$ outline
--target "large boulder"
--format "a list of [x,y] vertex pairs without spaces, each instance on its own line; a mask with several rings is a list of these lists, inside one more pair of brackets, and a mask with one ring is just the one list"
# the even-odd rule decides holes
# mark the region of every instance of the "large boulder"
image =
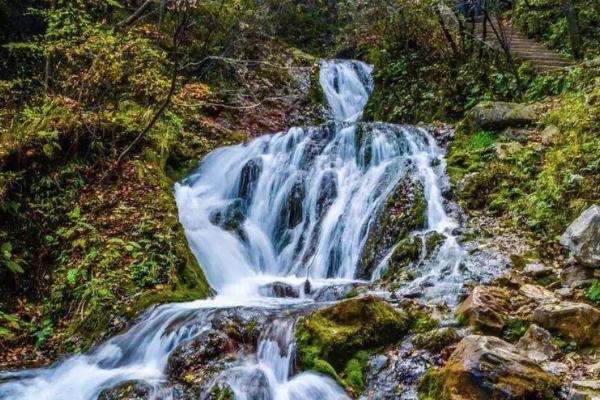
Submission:
[[386,345],[396,343],[411,327],[412,317],[408,312],[396,310],[384,300],[370,296],[369,297],[353,298],[336,304],[303,317],[298,323],[296,331],[297,347],[297,361],[301,370],[313,370],[331,375],[343,384],[348,377],[348,385],[352,385],[352,376],[344,374],[355,369],[353,365],[360,364],[365,360],[364,353]]
[[533,123],[540,117],[534,106],[517,103],[499,102],[482,102],[472,108],[469,114],[470,119],[477,125],[484,129],[499,130],[507,128],[528,125]]
[[593,205],[586,210],[569,226],[560,239],[560,243],[571,252],[576,259],[582,264],[594,268],[600,268],[600,207]]
[[556,399],[556,393],[560,386],[560,382],[557,378],[542,370],[537,364],[522,353],[513,345],[495,337],[472,335],[466,337],[459,343],[443,368],[438,371],[430,370],[425,374],[420,384],[420,398],[428,400],[472,400],[505,399]]
[[558,332],[565,340],[582,345],[591,344],[596,346],[600,346],[600,310],[592,306],[585,303],[580,303],[563,301],[556,303],[551,303],[543,304],[534,310],[533,317],[534,321],[542,327],[551,331]]
[[511,296],[510,292],[505,289],[497,287],[492,287],[476,286],[464,302],[460,304],[456,312],[458,320],[464,324],[468,324],[480,332],[487,333],[500,333],[505,325],[506,320],[511,308],[510,300]]

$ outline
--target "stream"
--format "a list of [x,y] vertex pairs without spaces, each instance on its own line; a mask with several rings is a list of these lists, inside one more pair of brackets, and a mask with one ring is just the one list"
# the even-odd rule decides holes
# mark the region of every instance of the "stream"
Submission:
[[[258,313],[269,321],[269,327],[261,332],[255,354],[241,358],[220,372],[214,379],[214,384],[226,382],[236,399],[271,400],[347,399],[348,395],[334,380],[316,373],[295,371],[294,366],[294,328],[296,320],[308,311],[331,304],[356,285],[368,285],[369,281],[356,279],[363,248],[386,200],[402,180],[408,178],[422,184],[426,201],[426,227],[417,235],[436,231],[443,236],[443,242],[432,256],[418,264],[415,279],[398,290],[397,296],[419,297],[425,302],[455,304],[467,280],[480,278],[475,264],[468,262],[468,252],[461,245],[458,235],[459,223],[449,212],[443,194],[446,187],[444,149],[439,146],[429,130],[421,127],[359,122],[373,87],[372,67],[359,61],[332,60],[321,63],[320,81],[331,111],[331,120],[320,127],[295,127],[286,132],[263,136],[243,144],[217,149],[203,159],[197,171],[176,185],[175,192],[180,217],[190,246],[216,295],[210,299],[162,305],[148,311],[130,329],[83,354],[70,356],[49,367],[0,373],[0,398],[25,400],[96,399],[102,391],[127,381],[144,381],[153,387],[151,398],[178,399],[177,391],[165,384],[169,357],[177,346],[200,335],[225,313],[244,315]],[[371,274],[371,282],[382,276],[393,250],[392,246]],[[282,298],[281,291],[294,294]]]

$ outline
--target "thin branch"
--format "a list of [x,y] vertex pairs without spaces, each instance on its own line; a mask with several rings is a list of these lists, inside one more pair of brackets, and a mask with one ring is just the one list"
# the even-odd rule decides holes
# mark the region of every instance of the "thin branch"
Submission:
[[119,28],[123,28],[128,26],[132,24],[139,19],[142,14],[151,4],[154,0],[146,0],[135,12],[125,19],[119,22],[116,26]]
[[242,106],[237,106],[225,104],[206,102],[201,101],[193,104],[181,103],[177,102],[176,105],[189,108],[195,108],[205,106],[223,108],[227,109],[244,110],[256,108],[267,102],[288,99],[293,99],[300,98],[300,95],[284,95],[286,96],[269,97],[265,98],[258,102],[250,105]]
[[298,66],[285,66],[271,63],[266,61],[258,60],[242,60],[219,56],[208,56],[198,61],[186,64],[180,69],[183,70],[192,67],[196,67],[208,61],[222,61],[226,63],[233,64],[259,65],[263,65],[275,68],[287,70],[304,70],[313,68],[305,65],[304,67]]

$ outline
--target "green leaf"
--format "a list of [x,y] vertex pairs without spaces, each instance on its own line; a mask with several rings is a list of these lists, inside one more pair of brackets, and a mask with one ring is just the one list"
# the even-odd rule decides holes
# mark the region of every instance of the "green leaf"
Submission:
[[24,273],[24,271],[22,267],[17,263],[11,260],[6,262],[6,265],[10,271],[11,270],[14,273],[20,273],[20,274]]
[[5,242],[0,246],[0,250],[4,253],[12,253],[12,244],[9,242]]
[[115,0],[105,0],[107,4],[107,5],[118,8],[123,8],[123,7],[120,3]]

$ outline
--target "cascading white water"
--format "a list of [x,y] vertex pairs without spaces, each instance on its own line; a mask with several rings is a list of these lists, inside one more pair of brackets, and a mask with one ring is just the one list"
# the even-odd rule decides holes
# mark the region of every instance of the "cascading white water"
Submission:
[[[441,184],[444,167],[443,152],[426,130],[415,127],[358,123],[372,88],[371,67],[358,61],[324,61],[321,66],[320,80],[335,120],[320,127],[291,129],[287,132],[258,138],[245,144],[218,149],[205,158],[197,172],[175,187],[180,218],[192,250],[202,265],[208,281],[218,294],[213,299],[161,306],[150,312],[127,332],[108,341],[86,354],[72,356],[48,368],[0,373],[0,398],[32,400],[70,399],[79,400],[96,399],[102,390],[128,380],[144,380],[161,388],[169,355],[176,346],[202,332],[219,310],[241,307],[259,309],[277,316],[280,309],[301,309],[314,302],[302,289],[305,277],[310,277],[312,289],[354,279],[363,247],[385,201],[402,179],[407,177],[422,182],[427,203],[427,230],[443,233],[447,238],[434,258],[421,267],[421,275],[407,290],[422,287],[427,298],[452,299],[464,279],[459,267],[464,254],[452,232],[457,225],[444,211]],[[224,372],[217,378],[228,382],[237,399],[266,398],[277,400],[346,399],[346,394],[329,378],[311,372],[294,375],[292,366],[294,318],[277,320],[259,340],[257,356]],[[300,289],[300,299],[265,298],[264,286],[276,281],[286,282]],[[255,397],[249,386],[258,379],[263,383]],[[192,321],[176,329],[172,325],[183,318]],[[379,275],[385,268],[385,258],[374,273]],[[156,399],[173,396],[157,390]]]

